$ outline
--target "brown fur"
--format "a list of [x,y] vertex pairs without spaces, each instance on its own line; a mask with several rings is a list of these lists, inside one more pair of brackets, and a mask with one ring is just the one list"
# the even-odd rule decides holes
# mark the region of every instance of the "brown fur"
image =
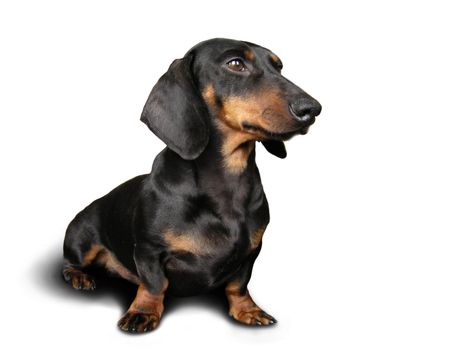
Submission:
[[251,61],[254,59],[255,55],[253,51],[251,50],[247,50],[243,53],[245,54],[245,58],[246,58]]
[[214,87],[211,83],[203,90],[202,95],[205,101],[218,116],[217,127],[223,135],[222,153],[224,158],[224,164],[226,168],[233,173],[241,173],[246,167],[248,158],[251,152],[254,148],[254,142],[264,136],[262,132],[243,128],[242,124],[247,123],[254,126],[258,126],[266,130],[273,132],[287,130],[291,126],[283,124],[286,119],[282,116],[288,114],[285,101],[281,96],[280,92],[272,90],[266,90],[256,95],[246,97],[236,96],[223,99],[221,108],[216,107],[216,99]]
[[271,54],[270,56],[272,60],[273,61],[277,63],[281,62],[280,61],[280,60],[275,54]]
[[149,331],[155,329],[159,323],[164,309],[164,305],[163,303],[166,290],[168,286],[168,281],[164,280],[163,287],[160,292],[155,294],[150,292],[142,282],[139,286],[136,297],[125,315],[120,320],[118,324],[121,329],[126,331],[139,333]]
[[215,91],[213,85],[209,84],[204,90],[202,94],[205,101],[218,116],[217,126],[223,135],[222,154],[224,158],[224,164],[226,168],[233,173],[238,173],[244,170],[249,156],[254,147],[254,137],[250,134],[231,126],[222,119],[215,102]]
[[222,154],[224,158],[224,167],[233,173],[241,173],[246,167],[248,158],[254,147],[254,138],[251,134],[233,129],[231,128],[221,121],[218,122],[219,129],[224,136],[224,141],[222,147]]
[[263,324],[263,325],[271,323],[271,316],[267,315],[252,299],[247,289],[243,294],[240,290],[239,282],[230,282],[226,287],[225,291],[229,304],[229,314],[235,319],[245,324]]
[[70,267],[64,269],[62,273],[65,280],[71,284],[74,289],[85,290],[90,290],[95,289],[95,282],[93,278],[79,269],[74,268]]
[[84,254],[82,266],[87,266],[91,264],[95,259],[98,254],[102,249],[103,247],[99,245],[91,245],[90,249]]
[[103,265],[106,269],[135,284],[140,284],[140,279],[130,271],[122,265],[118,259],[107,249],[101,246],[100,245],[101,249],[97,257],[96,262]]
[[[121,277],[133,283],[137,284],[141,283],[140,282],[139,278],[121,264],[115,256],[108,249],[101,245],[93,244],[89,250],[85,254],[83,258],[83,268],[93,263],[96,263],[105,267],[109,271],[116,274]],[[74,271],[73,274],[77,274]]]
[[215,107],[215,92],[214,88],[212,84],[210,84],[203,90],[202,95],[205,101],[210,107],[214,109]]
[[141,313],[156,314],[159,318],[162,314],[164,308],[163,303],[165,292],[168,286],[168,281],[165,279],[163,287],[159,293],[155,294],[149,292],[142,282],[138,289],[137,294],[128,311],[130,313]]
[[[286,101],[282,97],[280,92],[275,90],[265,90],[254,95],[245,97],[241,96],[230,97],[223,100],[222,107],[219,116],[226,124],[235,129],[245,131],[242,124],[246,123],[257,126],[272,132],[283,132],[290,128],[287,122],[288,119],[283,116],[289,114]],[[246,132],[254,134],[257,138],[263,136],[261,132],[246,130]]]
[[208,255],[212,253],[212,249],[215,249],[216,242],[213,241],[204,236],[199,235],[195,233],[176,232],[172,230],[166,230],[163,235],[167,245],[171,251],[175,251],[188,252],[197,255]]
[[277,130],[283,131],[286,127],[282,126],[284,118],[282,116],[287,113],[284,100],[281,98],[279,93],[271,90],[249,97],[241,97],[237,96],[224,99],[219,114],[219,130],[224,134],[224,143],[222,147],[222,152],[224,156],[226,168],[235,173],[241,173],[246,167],[248,158],[254,147],[254,142],[264,136],[261,131],[246,130],[243,125],[244,122],[254,126],[259,126],[266,130],[274,132]]
[[250,238],[251,246],[252,249],[254,249],[258,247],[262,240],[263,235],[265,231],[266,227],[262,226],[264,227],[261,227],[255,231],[253,233]]

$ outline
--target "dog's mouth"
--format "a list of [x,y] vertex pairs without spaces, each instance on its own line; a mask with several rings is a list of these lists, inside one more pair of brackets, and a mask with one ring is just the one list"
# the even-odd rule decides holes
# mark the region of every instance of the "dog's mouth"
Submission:
[[259,126],[247,123],[242,123],[242,127],[246,130],[253,133],[257,134],[261,134],[262,138],[266,139],[270,139],[284,141],[288,140],[292,137],[298,134],[302,134],[303,135],[307,133],[310,125],[315,121],[313,116],[313,121],[309,124],[296,129],[290,131],[280,132],[274,132],[266,129]]

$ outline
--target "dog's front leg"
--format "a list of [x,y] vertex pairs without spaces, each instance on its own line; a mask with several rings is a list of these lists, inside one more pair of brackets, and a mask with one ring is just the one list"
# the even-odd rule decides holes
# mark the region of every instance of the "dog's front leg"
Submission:
[[254,252],[230,282],[228,282],[225,288],[225,292],[229,303],[229,315],[241,323],[249,325],[270,325],[277,322],[275,318],[263,311],[253,300],[247,288],[247,285],[250,279],[254,262],[259,253],[260,247],[258,247],[256,252]]
[[135,298],[125,315],[119,320],[118,325],[120,329],[127,332],[136,333],[147,332],[155,329],[159,323],[164,309],[163,303],[165,292],[168,286],[168,282],[162,269],[159,260],[159,255],[156,250],[147,247],[135,246],[135,261],[141,281]]

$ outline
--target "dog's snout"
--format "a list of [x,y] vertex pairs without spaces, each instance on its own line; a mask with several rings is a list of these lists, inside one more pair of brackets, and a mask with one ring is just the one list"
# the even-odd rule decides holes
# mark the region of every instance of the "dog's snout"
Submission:
[[291,113],[298,121],[303,122],[308,122],[313,119],[320,114],[321,110],[321,106],[319,102],[313,99],[308,98],[306,99],[301,98],[289,104],[289,106]]

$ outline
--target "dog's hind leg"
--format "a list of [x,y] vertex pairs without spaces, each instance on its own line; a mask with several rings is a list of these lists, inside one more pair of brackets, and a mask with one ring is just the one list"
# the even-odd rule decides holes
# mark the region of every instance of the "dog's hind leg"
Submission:
[[83,290],[94,290],[96,286],[94,278],[82,270],[93,262],[102,250],[102,246],[98,244],[97,228],[93,223],[93,218],[89,212],[89,208],[86,208],[73,219],[69,225],[66,232],[63,249],[64,255],[64,259],[62,271],[62,275],[65,281],[71,285],[74,289]]

